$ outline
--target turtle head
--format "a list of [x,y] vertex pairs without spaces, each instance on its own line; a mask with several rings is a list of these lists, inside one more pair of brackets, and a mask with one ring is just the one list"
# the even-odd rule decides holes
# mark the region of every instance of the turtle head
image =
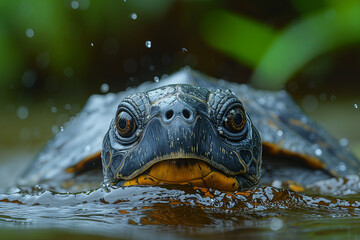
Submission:
[[229,91],[219,90],[214,91],[189,85],[170,85],[142,93],[138,93],[125,98],[118,106],[117,110],[103,141],[102,159],[104,178],[104,182],[120,186],[141,185],[178,184],[191,184],[197,186],[209,187],[221,190],[232,191],[250,188],[258,184],[260,177],[261,155],[261,140],[258,132],[252,123],[240,100]]

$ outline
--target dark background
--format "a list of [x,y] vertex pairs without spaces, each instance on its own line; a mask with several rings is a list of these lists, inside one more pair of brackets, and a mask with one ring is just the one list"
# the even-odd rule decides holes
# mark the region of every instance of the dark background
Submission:
[[[209,75],[231,81],[250,84],[263,89],[287,89],[305,111],[332,130],[338,138],[346,137],[343,141],[358,142],[360,130],[355,127],[359,120],[360,90],[360,3],[355,0],[336,1],[332,0],[304,1],[300,0],[259,1],[201,0],[194,1],[158,0],[105,0],[101,1],[85,0],[64,0],[54,1],[32,0],[0,1],[0,122],[3,127],[0,140],[2,150],[24,146],[35,149],[44,144],[67,121],[79,111],[91,94],[105,94],[107,85],[110,92],[116,92],[173,72],[188,65]],[[151,41],[151,48],[146,46],[146,41]]]

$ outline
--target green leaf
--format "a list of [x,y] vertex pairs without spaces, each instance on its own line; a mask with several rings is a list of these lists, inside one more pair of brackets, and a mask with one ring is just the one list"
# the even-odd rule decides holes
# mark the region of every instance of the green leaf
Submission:
[[209,13],[202,19],[201,28],[201,32],[206,42],[213,47],[231,56],[241,62],[251,67],[255,67],[259,62],[261,60],[264,53],[274,39],[275,33],[271,27],[254,20],[227,12],[218,10]]
[[360,42],[360,4],[352,4],[345,6],[340,6],[324,10],[308,16],[287,26],[284,30],[271,45],[264,55],[253,76],[251,82],[255,85],[267,88],[279,88],[296,73],[313,59],[336,48],[347,45]]

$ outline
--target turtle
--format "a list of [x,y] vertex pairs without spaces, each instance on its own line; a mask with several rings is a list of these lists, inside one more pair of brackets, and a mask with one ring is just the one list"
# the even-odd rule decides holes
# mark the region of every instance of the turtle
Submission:
[[224,191],[240,191],[253,188],[262,184],[270,184],[276,180],[293,182],[304,185],[328,178],[359,174],[360,162],[349,150],[341,146],[335,138],[317,123],[304,114],[300,108],[285,90],[275,91],[253,89],[249,84],[241,84],[213,78],[190,68],[184,68],[156,82],[146,82],[122,92],[91,96],[81,112],[64,125],[62,129],[44,148],[29,166],[18,182],[18,186],[31,186],[38,185],[55,190],[78,191],[89,188],[101,186],[107,190],[110,186],[125,187],[135,185],[159,185],[164,184],[187,185],[211,188]]

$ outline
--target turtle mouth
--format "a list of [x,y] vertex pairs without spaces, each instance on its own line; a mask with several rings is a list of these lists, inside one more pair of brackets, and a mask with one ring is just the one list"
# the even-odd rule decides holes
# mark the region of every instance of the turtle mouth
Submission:
[[207,163],[201,160],[184,158],[174,159],[166,160],[156,163],[143,173],[130,180],[125,181],[123,186],[142,185],[151,185],[174,184],[185,185],[189,184],[194,186],[212,188],[225,191],[236,191],[239,187],[238,183],[235,177],[229,176],[215,169]]

